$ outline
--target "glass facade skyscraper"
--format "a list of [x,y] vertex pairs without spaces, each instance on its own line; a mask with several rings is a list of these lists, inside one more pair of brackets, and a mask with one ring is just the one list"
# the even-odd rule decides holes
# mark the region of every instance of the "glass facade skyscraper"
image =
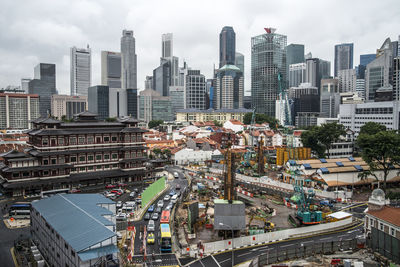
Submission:
[[[279,85],[284,89],[285,85],[281,83],[287,80],[286,66],[286,52],[287,38],[285,35],[277,34],[271,29],[266,29],[266,33],[251,38],[251,85],[252,107],[256,109],[256,112],[266,114],[275,118],[275,102],[279,93]],[[279,83],[278,79],[278,75],[282,76]]]
[[353,43],[343,43],[345,44],[341,44],[335,45],[334,54],[335,52],[334,63],[334,76],[337,77],[338,73],[338,71],[348,69],[352,69],[353,67]]
[[122,88],[121,85],[122,85],[121,80],[121,66],[122,68],[121,59],[121,53],[116,52],[102,51],[101,54],[101,81],[102,85],[107,85],[111,88]]
[[91,84],[91,50],[88,45],[87,49],[72,47],[71,52],[70,81],[70,85],[71,95],[80,96],[87,96],[88,89]]
[[234,65],[235,63],[235,33],[232,27],[230,26],[224,26],[220,34],[220,38],[219,43],[220,41],[219,62],[219,68],[223,67],[225,65]]
[[97,114],[97,119],[102,120],[103,120],[109,117],[109,86],[97,85],[99,86],[95,86],[89,87],[88,92],[88,111],[92,113]]
[[135,52],[135,39],[133,35],[133,31],[123,30],[123,34],[121,38],[121,43],[122,77],[122,89],[137,89],[137,56]]

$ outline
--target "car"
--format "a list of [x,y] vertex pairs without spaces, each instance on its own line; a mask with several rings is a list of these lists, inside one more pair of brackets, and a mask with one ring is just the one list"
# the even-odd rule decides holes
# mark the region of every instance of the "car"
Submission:
[[135,187],[134,192],[138,193],[139,189],[137,187],[136,189]]
[[128,185],[125,183],[118,183],[118,187],[125,187]]
[[79,193],[82,191],[80,189],[74,188],[70,190],[70,193]]
[[122,205],[123,207],[122,201],[118,201],[116,204],[116,208],[119,208],[117,209],[122,208]]
[[104,187],[107,189],[117,188],[116,187],[116,185],[112,184],[109,184]]
[[116,220],[126,220],[127,218],[127,217],[126,213],[118,213],[120,214],[116,215]]
[[150,212],[154,212],[155,206],[154,205],[150,205],[150,206],[147,211]]
[[113,193],[119,196],[122,195],[121,191],[117,190],[112,190],[111,193]]
[[172,209],[173,205],[172,203],[169,203],[165,209],[166,211],[167,209],[167,211]]
[[164,205],[164,204],[163,200],[159,200],[157,204],[157,207],[161,207],[161,209]]
[[148,232],[147,239],[147,243],[150,244],[154,244],[155,242],[155,237],[154,233],[150,232],[149,234]]
[[109,193],[105,196],[108,198],[109,198],[117,196],[113,193]]
[[151,214],[148,212],[144,215],[143,219],[146,220],[150,220]]
[[157,207],[155,211],[155,212],[160,214],[162,212],[162,208],[161,207]]
[[116,235],[117,235],[117,239],[122,239],[122,234],[119,232],[117,232]]
[[136,194],[135,192],[131,192],[129,196],[131,197],[129,198],[135,198]]
[[170,195],[165,195],[164,200],[166,202],[170,200]]
[[155,224],[154,220],[149,220],[147,228],[148,233],[149,232],[154,232],[155,230]]
[[180,190],[181,188],[181,187],[178,183],[175,188],[176,190]]
[[173,174],[175,179],[178,179],[179,177],[179,176],[178,172],[174,172],[174,174]]
[[172,196],[176,193],[174,192],[176,191],[172,190],[169,192],[169,196]]
[[176,193],[175,195],[171,197],[171,203],[173,204],[177,202],[178,196]]
[[151,220],[158,220],[159,218],[159,214],[155,212],[156,213],[153,213],[151,218],[153,219]]

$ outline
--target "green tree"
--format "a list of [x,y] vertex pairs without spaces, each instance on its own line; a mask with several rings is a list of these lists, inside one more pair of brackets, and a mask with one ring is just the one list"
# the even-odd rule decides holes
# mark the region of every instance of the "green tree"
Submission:
[[318,139],[319,137],[319,127],[315,126],[310,129],[311,130],[305,131],[301,134],[301,140],[303,144],[304,147],[307,147],[311,149],[319,158],[323,158],[324,157],[326,148],[320,143]]
[[160,155],[161,155],[162,152],[160,148],[154,148],[152,151],[155,156],[158,157]]
[[167,160],[170,161],[172,153],[171,154],[171,150],[167,149],[164,149],[162,152],[162,153]]
[[153,120],[148,123],[148,127],[151,129],[157,127],[164,122],[161,120]]
[[115,117],[109,117],[104,120],[107,122],[116,122],[117,120],[117,118]]
[[357,139],[357,144],[361,150],[361,155],[364,161],[369,165],[371,172],[373,172],[380,169],[383,173],[384,189],[386,192],[386,182],[390,171],[395,164],[400,164],[400,135],[394,131],[381,131],[374,134],[370,134],[364,133],[359,135]]
[[[277,129],[277,125],[279,125],[279,123],[277,119],[264,114],[256,113],[255,118],[255,123],[261,124],[266,122],[267,123],[268,123],[271,129]],[[243,118],[243,123],[247,125],[251,124],[252,115],[251,111],[250,113],[246,113],[244,117]]]
[[382,131],[386,131],[386,126],[375,122],[369,122],[365,124],[360,128],[360,135],[365,134],[372,135],[377,134],[377,133]]
[[221,123],[216,120],[213,121],[213,122],[215,126],[222,127],[222,123]]

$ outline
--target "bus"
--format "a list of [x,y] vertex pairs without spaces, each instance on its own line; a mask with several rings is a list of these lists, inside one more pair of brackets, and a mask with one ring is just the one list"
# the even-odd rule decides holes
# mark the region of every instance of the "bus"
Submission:
[[70,191],[70,189],[69,188],[66,188],[62,189],[56,189],[52,190],[44,191],[41,192],[41,198],[48,197],[49,197],[56,194],[63,193],[69,193]]
[[165,210],[163,211],[162,211],[160,223],[163,224],[169,224],[170,218],[170,211]]
[[10,217],[16,219],[29,219],[30,217],[30,210],[15,210],[11,211],[10,209],[9,216]]
[[171,235],[170,228],[169,224],[160,224],[161,240],[160,249],[161,253],[170,253],[172,252],[172,248]]
[[30,216],[31,203],[27,202],[17,202],[11,206],[9,210],[9,216],[15,218],[15,219],[20,218],[29,218]]

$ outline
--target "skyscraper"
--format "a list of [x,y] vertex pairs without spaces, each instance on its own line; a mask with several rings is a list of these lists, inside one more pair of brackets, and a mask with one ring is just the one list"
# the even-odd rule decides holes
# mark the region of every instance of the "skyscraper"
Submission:
[[[304,45],[300,44],[291,44],[286,47],[287,59],[287,72],[289,75],[289,66],[293,64],[302,63],[306,62],[305,61],[304,52]],[[292,86],[297,86],[301,83],[297,84]],[[290,79],[288,76],[288,80]]]
[[358,65],[357,72],[357,78],[360,79],[365,79],[365,74],[366,66],[376,58],[376,54],[363,54],[365,55],[360,55],[360,64]]
[[306,80],[306,63],[295,63],[297,64],[293,64],[289,65],[289,87],[296,87],[305,82]]
[[133,31],[123,30],[121,40],[121,49],[122,71],[122,89],[137,89],[137,56],[135,50],[135,39],[133,35]]
[[29,91],[29,82],[32,80],[29,78],[21,78],[21,89],[22,91],[23,89],[24,93],[28,93]]
[[148,122],[152,120],[156,120],[171,121],[174,117],[171,108],[171,101],[170,97],[162,96],[156,91],[150,89],[146,89],[139,93],[139,119]]
[[398,101],[400,100],[400,57],[396,57],[393,61],[393,100]]
[[109,86],[97,85],[99,86],[93,86],[88,89],[88,111],[92,113],[97,114],[97,118],[100,120],[103,120],[109,117]]
[[102,85],[106,85],[110,88],[121,88],[121,53],[115,52],[106,51],[102,51],[101,54],[101,81]]
[[88,92],[88,89],[91,85],[91,50],[88,45],[86,49],[73,47],[70,50],[70,94],[73,96],[87,96]]
[[348,69],[352,69],[353,67],[353,43],[345,43],[341,44],[335,45],[335,49],[334,54],[335,52],[334,65],[334,77],[337,77],[338,73],[339,70]]
[[187,72],[186,79],[186,108],[191,109],[197,109],[204,110],[206,107],[206,83],[205,76],[199,72],[201,70],[190,70],[190,68]]
[[220,34],[219,45],[220,43],[219,56],[219,68],[223,67],[225,65],[234,65],[235,63],[235,33],[232,27],[230,26],[224,26]]
[[236,52],[235,57],[235,64],[242,72],[244,77],[244,55],[242,53]]
[[165,33],[167,34],[162,34],[162,58],[171,58],[173,55],[173,34],[171,33]]
[[345,70],[340,70],[338,71],[338,75],[337,77],[339,81],[339,91],[340,93],[349,92],[355,92],[356,88],[356,78],[357,80],[356,70],[354,69],[347,69]]
[[[279,87],[285,90],[285,85],[281,83],[287,80],[286,68],[286,52],[287,36],[275,33],[275,29],[270,28],[266,28],[266,33],[251,38],[251,80],[251,85],[252,107],[256,109],[256,112],[266,114],[275,118],[275,104],[279,91]],[[278,81],[278,76],[280,76],[280,81]]]
[[153,70],[153,77],[152,81],[153,81],[152,89],[156,91],[162,96],[168,96],[169,94],[169,89],[171,78],[170,79],[171,71],[171,61],[163,58],[162,57],[160,66]]
[[306,82],[319,89],[321,88],[321,79],[330,77],[330,62],[328,61],[317,58],[311,58],[306,60]]
[[340,100],[339,85],[339,81],[335,78],[333,79],[321,79],[321,84],[320,109],[321,117],[332,118],[336,118],[339,112]]
[[51,96],[56,93],[56,64],[40,63],[34,68],[34,79],[29,82],[29,94],[39,94],[39,110],[40,116],[46,117],[50,115],[51,111]]
[[216,93],[216,105],[215,109],[234,109],[243,108],[244,85],[243,82],[243,74],[241,70],[237,67],[233,65],[225,65],[217,71]]

